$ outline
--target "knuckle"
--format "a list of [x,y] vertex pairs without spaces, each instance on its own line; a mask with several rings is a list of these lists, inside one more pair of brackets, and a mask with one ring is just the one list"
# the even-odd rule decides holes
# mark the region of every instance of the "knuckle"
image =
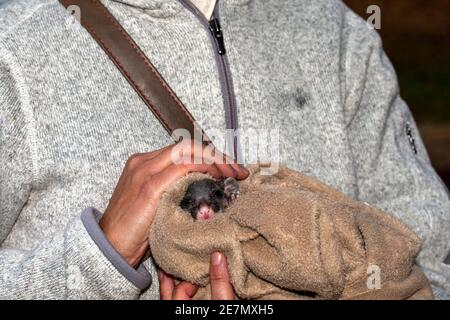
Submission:
[[142,160],[143,154],[139,153],[138,153],[131,155],[128,159],[126,164],[127,168],[128,168],[132,170],[136,169],[136,167],[138,167]]

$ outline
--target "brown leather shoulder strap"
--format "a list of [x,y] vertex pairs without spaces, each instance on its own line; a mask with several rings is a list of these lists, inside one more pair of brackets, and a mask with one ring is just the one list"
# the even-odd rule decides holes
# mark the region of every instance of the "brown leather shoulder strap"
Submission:
[[102,3],[97,0],[59,0],[62,5],[69,9],[76,8],[80,10],[81,25],[87,30],[103,49],[135,90],[171,136],[175,129],[187,129],[193,139],[195,137],[209,141],[202,129],[198,127],[193,117],[132,38]]

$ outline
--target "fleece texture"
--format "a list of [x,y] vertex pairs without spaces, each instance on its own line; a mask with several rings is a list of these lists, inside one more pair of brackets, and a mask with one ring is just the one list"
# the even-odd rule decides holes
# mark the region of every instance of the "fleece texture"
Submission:
[[[209,258],[213,251],[223,251],[227,256],[231,279],[238,298],[250,299],[432,299],[433,295],[426,277],[415,264],[415,259],[420,249],[420,239],[404,223],[379,209],[354,200],[340,192],[298,172],[281,167],[277,174],[269,176],[261,174],[260,166],[255,165],[250,168],[251,176],[241,183],[241,194],[226,211],[211,220],[197,221],[180,208],[179,204],[189,184],[206,176],[202,174],[187,176],[168,190],[161,200],[156,219],[149,236],[152,255],[163,270],[179,278],[202,286],[196,298],[208,298],[209,268]],[[379,284],[372,283],[372,270],[378,269]]]
[[[0,298],[159,299],[158,281],[155,277],[147,289],[139,288],[112,263],[93,239],[81,220],[81,211],[90,206],[103,213],[126,162],[132,154],[155,150],[172,143],[170,137],[98,45],[56,0],[2,0],[0,4]],[[450,250],[450,201],[446,189],[432,167],[410,111],[400,96],[395,71],[384,53],[378,34],[339,0],[225,0],[219,0],[218,5],[236,101],[240,127],[263,141],[268,129],[279,133],[278,160],[285,165],[318,179],[351,197],[391,213],[402,220],[424,240],[418,261],[430,280],[437,298],[450,293],[450,266],[443,263]],[[223,140],[216,130],[226,128],[223,95],[214,52],[208,32],[194,15],[177,0],[102,0],[155,65],[219,149]],[[247,152],[243,140],[245,162],[252,163],[253,152]],[[408,123],[416,148],[412,148],[406,129]],[[151,273],[155,274],[154,264],[149,260],[144,262]]]

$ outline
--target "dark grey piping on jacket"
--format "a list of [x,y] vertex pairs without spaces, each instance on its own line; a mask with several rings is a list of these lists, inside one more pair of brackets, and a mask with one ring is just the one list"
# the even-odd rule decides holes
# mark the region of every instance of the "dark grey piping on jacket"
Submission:
[[129,265],[128,263],[109,241],[101,228],[99,224],[102,214],[96,209],[92,207],[88,207],[81,213],[81,220],[86,230],[91,238],[103,254],[116,269],[119,272],[129,281],[141,290],[144,290],[152,284],[152,276],[142,262],[136,269]]
[[[216,41],[210,30],[209,22],[205,17],[190,0],[179,0],[183,5],[197,17],[208,33],[214,49],[214,54],[219,74],[225,111],[226,128],[232,130],[234,138],[231,140],[227,136],[227,145],[229,154],[240,163],[242,163],[242,159],[240,149],[239,138],[236,131],[238,128],[237,105],[228,57],[227,57],[226,53],[221,54],[219,53]],[[220,22],[219,13],[219,0],[217,2],[212,16]]]

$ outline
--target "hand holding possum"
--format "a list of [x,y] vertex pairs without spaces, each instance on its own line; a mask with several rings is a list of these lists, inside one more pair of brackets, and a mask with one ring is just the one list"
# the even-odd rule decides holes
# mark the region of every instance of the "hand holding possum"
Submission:
[[[148,249],[148,232],[152,223],[161,195],[166,188],[183,176],[191,172],[200,172],[209,174],[216,179],[231,177],[242,180],[248,176],[247,170],[237,164],[225,160],[225,156],[217,151],[207,154],[205,152],[205,146],[191,141],[184,141],[153,152],[132,155],[127,162],[105,212],[100,222],[100,226],[108,239],[115,248],[127,261],[131,266],[137,266]],[[177,164],[176,159],[183,159],[183,164]],[[201,154],[201,159],[193,158]],[[173,148],[177,148],[175,153]]]

